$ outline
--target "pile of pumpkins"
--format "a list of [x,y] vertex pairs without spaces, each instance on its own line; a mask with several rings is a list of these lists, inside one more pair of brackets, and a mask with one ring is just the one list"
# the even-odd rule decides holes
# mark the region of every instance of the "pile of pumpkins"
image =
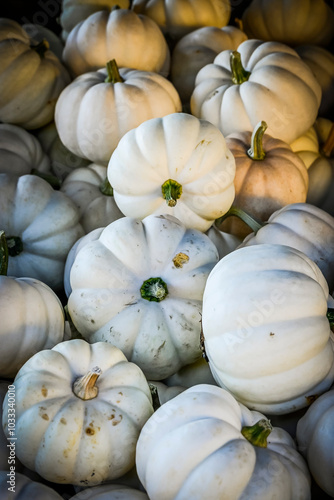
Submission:
[[301,500],[334,498],[334,130],[334,9],[326,0],[251,0],[239,3],[228,0],[62,0],[58,34],[41,25],[0,17],[0,366],[2,413],[0,436],[0,499],[47,499],[252,500]]

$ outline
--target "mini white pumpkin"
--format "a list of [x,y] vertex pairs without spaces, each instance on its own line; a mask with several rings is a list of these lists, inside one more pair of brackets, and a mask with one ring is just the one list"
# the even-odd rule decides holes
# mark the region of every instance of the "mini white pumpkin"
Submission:
[[256,500],[260,499],[311,500],[310,476],[306,463],[298,451],[291,436],[281,428],[273,428],[263,414],[249,410],[224,389],[211,385],[201,384],[187,389],[163,405],[151,416],[143,427],[137,443],[136,456],[136,463],[138,475],[146,490],[150,500],[165,500],[188,499],[195,500],[240,499]]
[[236,51],[225,50],[218,54],[212,63],[205,66],[198,72],[190,104],[191,114],[210,121],[220,129],[225,136],[236,132],[253,131],[254,127],[262,120],[268,124],[268,134],[289,144],[312,126],[317,116],[321,101],[322,92],[321,87],[309,67],[291,47],[278,42],[249,39],[241,43]]
[[90,71],[95,71],[105,66],[109,60],[115,59],[119,67],[123,67],[159,73],[167,77],[170,64],[170,52],[166,41],[159,27],[154,20],[147,16],[140,14],[128,9],[113,8],[111,11],[103,10],[93,13],[74,27],[67,38],[63,53],[63,60],[74,77]]
[[142,220],[126,217],[118,219],[103,229],[98,238],[78,245],[70,271],[71,292],[68,301],[68,310],[75,327],[85,339],[92,343],[99,341],[109,342],[120,348],[131,362],[136,362],[149,380],[161,380],[173,374],[183,366],[199,359],[202,355],[200,344],[202,296],[207,277],[218,260],[217,248],[206,235],[194,229],[189,229],[176,218],[169,215],[150,215]]
[[117,69],[117,64],[115,60],[107,62],[107,67],[94,72],[89,72],[79,76],[69,85],[63,91],[59,97],[55,111],[55,122],[59,136],[64,145],[74,154],[99,164],[107,165],[113,152],[122,136],[127,132],[147,120],[182,111],[182,105],[178,94],[172,83],[161,75],[157,73],[126,68]]
[[34,170],[38,172],[45,173],[50,172],[50,161],[37,138],[23,128],[12,124],[0,123],[0,173],[9,173],[18,175],[31,174]]
[[37,481],[32,480],[24,474],[16,471],[10,477],[7,471],[0,471],[0,482],[1,500],[28,500],[32,499],[37,500],[63,500],[63,496],[58,493],[52,487]]
[[174,113],[167,116],[146,121],[123,136],[111,157],[108,166],[108,179],[114,190],[115,201],[122,213],[130,217],[143,218],[151,214],[170,214],[176,217],[189,228],[193,228],[204,232],[222,215],[230,208],[234,198],[235,159],[226,144],[224,137],[218,129],[210,123],[185,113]]
[[[150,389],[144,375],[138,366],[128,361],[120,350],[109,343],[97,342],[91,345],[83,340],[71,340],[62,342],[50,350],[41,351],[28,360],[19,371],[13,383],[16,396],[16,454],[20,461],[28,468],[35,471],[45,479],[54,483],[83,485],[93,485],[120,477],[132,468],[135,462],[135,447],[142,426],[153,412]],[[4,401],[3,428],[8,438],[11,426],[8,420],[9,412],[5,411],[9,403],[8,392]],[[34,422],[33,429],[30,422]]]
[[133,488],[118,484],[104,484],[106,485],[94,486],[86,489],[80,492],[73,496],[70,500],[149,500],[149,499],[145,492]]
[[289,246],[277,244],[259,244],[238,249],[221,259],[211,272],[206,283],[203,299],[202,320],[205,349],[213,376],[219,385],[227,389],[241,402],[251,409],[271,414],[285,414],[305,407],[317,396],[328,390],[334,379],[334,356],[330,325],[327,315],[329,294],[328,285],[318,266],[302,252]]
[[107,178],[107,167],[93,163],[86,167],[78,168],[69,173],[63,182],[60,191],[66,194],[75,204],[78,208],[80,213],[80,223],[87,233],[97,228],[106,226],[124,215],[119,209],[115,201],[113,194],[113,189]]
[[315,400],[302,417],[298,420],[296,431],[296,438],[299,451],[305,458],[308,464],[311,474],[316,482],[330,497],[334,497],[333,453],[334,451],[333,441],[334,429],[334,389],[331,389]]
[[35,278],[45,283],[55,291],[59,291],[63,286],[63,275],[67,254],[74,243],[85,233],[79,221],[80,214],[73,202],[65,194],[55,190],[43,179],[33,175],[16,176],[8,174],[0,174],[0,228],[5,231],[9,252],[8,275],[15,277],[26,277]]

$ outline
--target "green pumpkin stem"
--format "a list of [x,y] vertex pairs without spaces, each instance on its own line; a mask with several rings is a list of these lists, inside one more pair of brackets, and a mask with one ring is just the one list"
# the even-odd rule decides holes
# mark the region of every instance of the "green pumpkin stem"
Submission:
[[113,196],[113,189],[110,183],[109,182],[107,176],[104,181],[101,183],[100,188],[99,187],[101,193],[106,196]]
[[246,212],[242,209],[234,206],[232,206],[224,215],[215,221],[217,227],[219,227],[228,217],[232,216],[236,216],[239,218],[252,229],[252,230],[255,234],[259,229],[265,225],[266,224],[262,222],[252,216]]
[[79,398],[83,400],[90,400],[95,398],[98,394],[98,389],[95,384],[99,376],[101,375],[102,371],[99,367],[95,367],[86,374],[80,377],[74,381],[72,389],[74,394]]
[[329,308],[327,309],[327,313],[326,315],[329,321],[331,329],[334,330],[334,308]]
[[247,154],[252,160],[263,160],[266,155],[263,146],[263,136],[267,128],[266,122],[262,121],[257,124],[252,133],[251,140],[251,147],[248,149]]
[[150,278],[144,281],[140,289],[141,297],[149,301],[159,302],[165,298],[168,294],[168,289],[166,284],[161,278],[158,277],[154,278]]
[[124,82],[124,80],[120,75],[118,67],[115,59],[112,60],[107,62],[106,66],[107,72],[107,76],[105,80],[105,83],[111,83],[115,84],[116,83],[120,83]]
[[53,189],[58,190],[60,189],[62,183],[60,179],[57,177],[51,174],[44,173],[39,171],[35,168],[34,167],[31,171],[31,175],[34,175],[43,179],[50,185]]
[[182,192],[182,186],[176,181],[172,179],[169,179],[163,183],[161,187],[162,191],[162,195],[165,200],[166,200],[167,204],[169,207],[173,207],[176,205],[177,201],[181,196]]
[[50,48],[49,43],[46,39],[44,39],[35,45],[30,45],[31,50],[32,48],[42,59],[45,55],[45,54],[49,49]]
[[333,152],[334,146],[334,123],[333,123],[328,136],[322,148],[322,152],[325,157],[330,158]]
[[241,84],[249,79],[251,72],[247,71],[242,65],[241,58],[241,56],[239,52],[235,50],[231,52],[230,57],[230,64],[232,75],[232,80],[234,84]]
[[241,430],[242,435],[252,444],[255,446],[263,447],[263,448],[267,447],[267,439],[272,430],[272,426],[269,420],[265,419],[258,420],[258,422],[251,426],[244,426]]
[[5,276],[7,276],[8,266],[8,248],[5,233],[2,229],[0,232],[0,275]]

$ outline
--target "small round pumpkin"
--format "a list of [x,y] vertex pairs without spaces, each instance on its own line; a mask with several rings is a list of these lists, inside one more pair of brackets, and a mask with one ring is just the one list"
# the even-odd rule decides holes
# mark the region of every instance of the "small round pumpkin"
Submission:
[[[97,342],[91,345],[83,340],[68,340],[60,343],[52,349],[41,351],[28,360],[19,371],[13,383],[16,396],[16,455],[25,466],[36,472],[45,479],[54,483],[87,486],[119,478],[133,467],[135,462],[135,447],[141,428],[153,412],[151,394],[146,378],[138,366],[129,362],[118,348],[105,342]],[[3,429],[8,438],[11,426],[8,420],[9,412],[3,411]],[[8,392],[4,402],[4,409],[8,407]],[[31,421],[35,422],[32,433]]]

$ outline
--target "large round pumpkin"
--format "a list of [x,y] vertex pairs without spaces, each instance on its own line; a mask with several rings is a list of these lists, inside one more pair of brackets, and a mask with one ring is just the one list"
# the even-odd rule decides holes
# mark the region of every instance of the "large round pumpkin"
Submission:
[[302,252],[289,246],[274,244],[261,244],[237,249],[221,259],[211,272],[206,283],[203,299],[202,322],[206,354],[209,360],[211,370],[218,384],[232,392],[238,400],[250,408],[270,414],[284,414],[306,407],[317,397],[330,387],[334,379],[334,356],[330,325],[327,315],[329,295],[328,285],[318,266]]

